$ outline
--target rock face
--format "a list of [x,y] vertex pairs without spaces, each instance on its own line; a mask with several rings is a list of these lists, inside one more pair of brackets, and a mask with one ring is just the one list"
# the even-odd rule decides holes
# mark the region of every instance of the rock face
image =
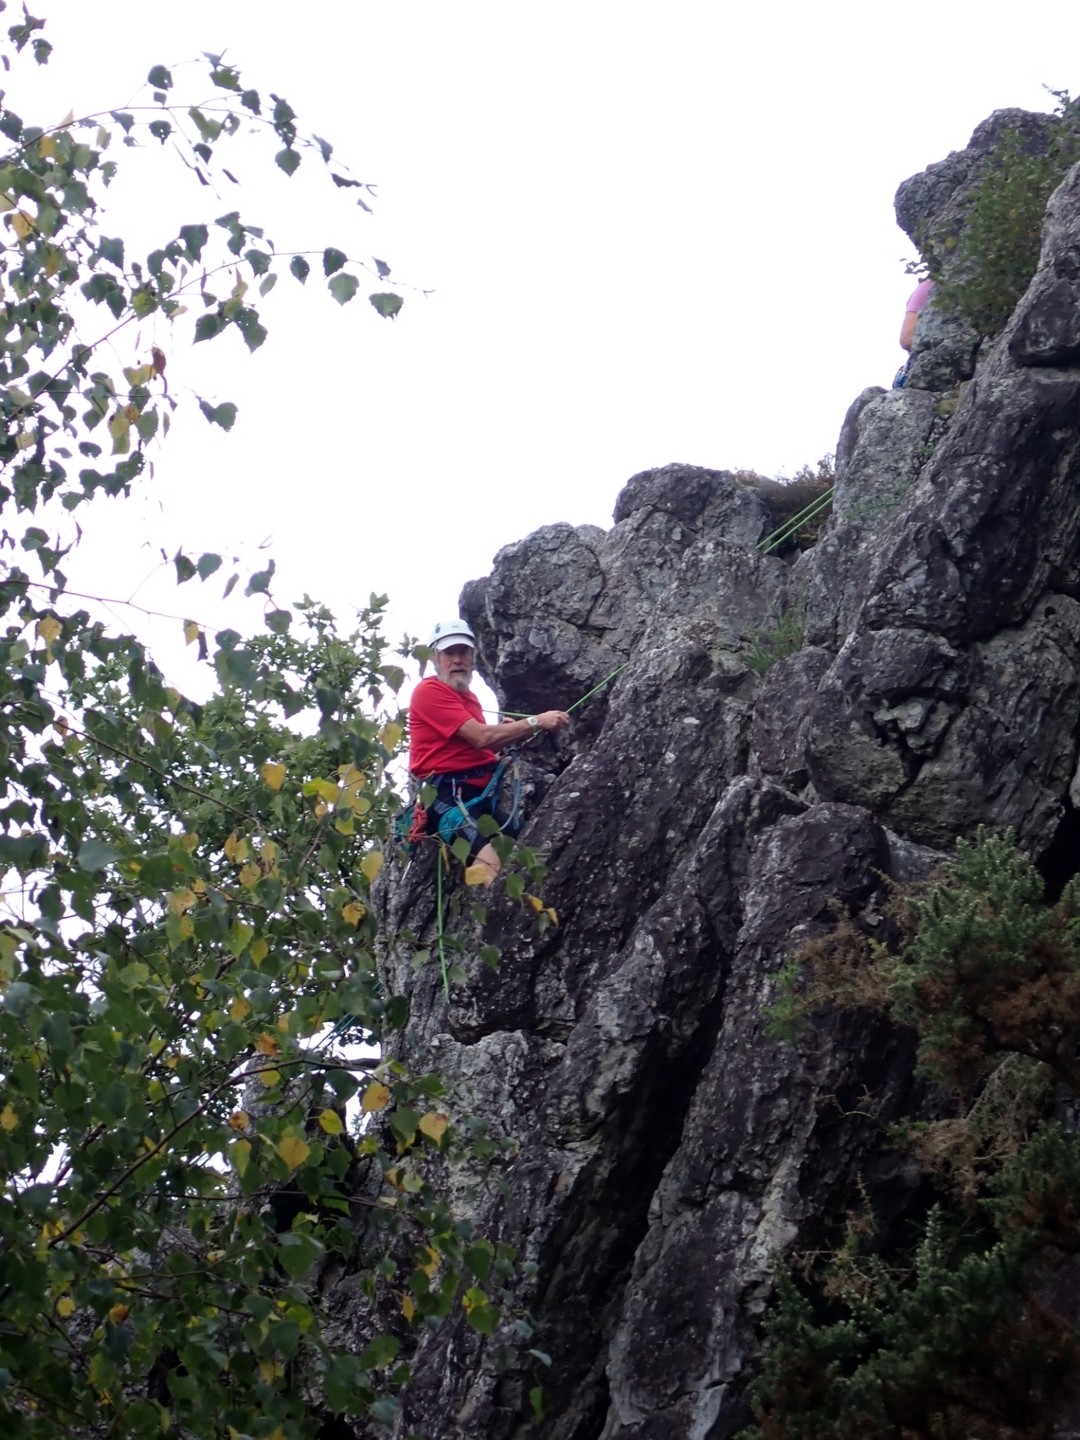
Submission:
[[[405,982],[413,991],[408,1053],[433,1059],[496,1130],[518,1140],[502,1195],[478,1201],[478,1220],[535,1268],[519,1294],[552,1370],[453,1321],[421,1339],[399,1434],[493,1440],[722,1440],[743,1426],[774,1254],[823,1242],[823,1217],[843,1213],[858,1178],[882,1215],[903,1215],[915,1181],[902,1155],[884,1145],[884,1126],[923,1104],[906,1039],[883,1023],[840,1013],[816,1021],[794,1045],[770,1038],[766,1018],[777,972],[799,940],[825,930],[838,900],[871,927],[882,923],[883,878],[919,878],[977,825],[1010,826],[1036,857],[1058,851],[1073,833],[1080,689],[1080,367],[1080,168],[1052,199],[1038,272],[1002,337],[976,354],[975,336],[898,392],[866,391],[850,409],[840,437],[833,516],[821,541],[793,560],[759,552],[772,522],[761,494],[728,473],[675,464],[634,477],[619,498],[611,531],[552,525],[499,552],[491,577],[466,586],[461,610],[478,632],[481,666],[509,710],[569,705],[625,661],[625,668],[578,712],[570,738],[533,747],[534,800],[524,839],[548,857],[543,896],[560,921],[540,934],[531,911],[493,887],[483,937],[502,951],[496,971],[470,959],[448,1005],[430,965]],[[897,208],[913,234],[954,206],[989,143],[984,125],[967,151],[902,186]],[[386,932],[432,937],[432,888],[419,863],[383,891]],[[804,647],[764,672],[749,663],[793,617],[803,617]],[[544,1385],[544,1417],[533,1418],[527,1393]]]

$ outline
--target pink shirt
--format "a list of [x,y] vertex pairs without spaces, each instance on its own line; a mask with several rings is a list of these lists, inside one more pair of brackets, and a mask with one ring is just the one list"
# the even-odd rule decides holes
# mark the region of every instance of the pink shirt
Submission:
[[931,278],[921,281],[907,301],[906,308],[907,313],[921,313],[929,301],[934,287],[934,282]]

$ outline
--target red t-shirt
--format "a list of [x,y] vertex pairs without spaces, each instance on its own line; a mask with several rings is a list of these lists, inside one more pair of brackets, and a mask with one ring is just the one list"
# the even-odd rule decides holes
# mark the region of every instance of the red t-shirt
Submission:
[[408,766],[415,776],[424,777],[434,774],[463,772],[497,762],[494,751],[475,747],[457,736],[457,730],[470,718],[485,724],[480,699],[470,691],[460,692],[436,677],[430,676],[419,683],[412,694],[409,710],[410,749]]

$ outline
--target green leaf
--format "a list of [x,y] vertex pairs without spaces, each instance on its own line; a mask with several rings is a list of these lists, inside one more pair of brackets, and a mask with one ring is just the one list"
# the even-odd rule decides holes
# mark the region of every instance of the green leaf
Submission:
[[92,838],[85,841],[80,848],[78,855],[78,864],[80,869],[87,872],[93,872],[103,869],[117,859],[118,853],[115,849],[99,839]]
[[264,343],[268,333],[259,320],[258,312],[252,306],[245,306],[236,314],[235,323],[250,351],[254,351]]
[[216,424],[227,431],[231,429],[235,422],[238,411],[237,406],[231,402],[225,402],[215,407],[200,398],[199,403],[201,412],[210,423]]
[[400,1350],[400,1342],[393,1336],[382,1334],[373,1338],[360,1354],[359,1360],[360,1366],[367,1370],[382,1368],[395,1360]]
[[164,66],[159,64],[152,67],[147,76],[147,82],[153,89],[162,90],[168,90],[172,88],[173,82],[170,71]]
[[245,594],[249,596],[256,593],[266,593],[268,589],[276,568],[275,560],[271,560],[267,568],[261,571],[253,573],[245,590]]
[[358,290],[359,283],[356,277],[345,272],[339,272],[329,279],[328,288],[338,303],[343,305],[352,299]]
[[196,574],[196,567],[179,549],[174,558],[178,584],[184,583]]
[[200,316],[196,323],[194,338],[195,343],[210,339],[220,333],[227,323],[219,313],[213,312]]
[[217,571],[222,566],[222,556],[212,553],[204,553],[198,560],[196,568],[200,579],[204,581]]
[[113,238],[101,237],[98,242],[96,254],[120,270],[124,268],[124,241],[120,238]]
[[419,1124],[420,1117],[418,1113],[410,1108],[402,1106],[395,1109],[389,1117],[390,1128],[402,1145],[407,1146],[414,1140]]
[[301,157],[298,151],[290,147],[286,147],[275,155],[276,164],[287,174],[291,176],[299,166]]
[[282,1267],[290,1278],[298,1280],[325,1254],[325,1247],[316,1237],[303,1231],[293,1230],[278,1236],[278,1258]]
[[209,231],[207,226],[203,224],[185,225],[179,229],[179,237],[189,258],[197,262],[201,257],[202,251],[209,239]]
[[482,1240],[475,1242],[467,1247],[464,1254],[465,1263],[475,1276],[482,1281],[488,1278],[494,1256],[494,1248],[490,1241]]
[[329,276],[342,268],[347,262],[348,256],[338,248],[329,247],[324,250],[323,261],[324,275]]
[[291,259],[289,269],[293,276],[298,279],[301,283],[305,282],[310,272],[310,264],[303,256],[297,255]]
[[168,120],[160,119],[156,119],[149,124],[148,128],[151,135],[162,143],[168,138],[172,131],[172,127]]
[[292,612],[287,609],[273,609],[265,617],[265,623],[271,632],[277,634],[287,634],[292,621]]
[[404,304],[402,297],[390,292],[372,293],[368,299],[378,313],[385,318],[394,319]]

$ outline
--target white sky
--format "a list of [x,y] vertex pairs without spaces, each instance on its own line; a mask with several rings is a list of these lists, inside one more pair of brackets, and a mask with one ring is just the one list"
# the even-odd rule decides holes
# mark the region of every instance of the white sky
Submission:
[[[996,107],[1051,108],[1043,87],[1076,88],[1080,6],[1043,0],[1035,14],[946,0],[929,11],[896,5],[614,0],[435,0],[272,7],[254,0],[196,0],[105,15],[84,0],[38,0],[56,53],[45,72],[26,64],[10,78],[9,104],[38,123],[127,103],[154,62],[174,65],[205,50],[225,51],[247,84],[288,97],[304,130],[326,136],[358,177],[379,185],[374,218],[325,186],[287,179],[241,152],[243,189],[208,197],[178,163],[154,164],[117,193],[105,234],[146,226],[147,248],[171,238],[177,224],[237,207],[285,249],[328,245],[391,263],[394,278],[419,287],[395,322],[380,320],[362,297],[339,309],[314,273],[305,293],[286,275],[261,307],[271,340],[251,359],[235,334],[188,353],[162,322],[116,352],[129,365],[156,343],[169,353],[172,390],[240,404],[239,422],[229,437],[194,416],[155,455],[155,478],[129,502],[98,501],[79,515],[88,535],[70,583],[216,623],[220,580],[175,591],[158,549],[255,554],[264,539],[278,563],[277,602],[311,591],[345,619],[373,590],[391,593],[393,638],[454,612],[461,583],[488,572],[495,549],[552,520],[608,525],[615,495],[633,472],[669,461],[787,473],[833,449],[846,406],[866,384],[888,385],[901,357],[897,342],[913,248],[894,225],[892,200],[899,181],[966,142],[973,127]],[[184,684],[188,668],[172,657],[179,625],[154,621],[149,634]]]

